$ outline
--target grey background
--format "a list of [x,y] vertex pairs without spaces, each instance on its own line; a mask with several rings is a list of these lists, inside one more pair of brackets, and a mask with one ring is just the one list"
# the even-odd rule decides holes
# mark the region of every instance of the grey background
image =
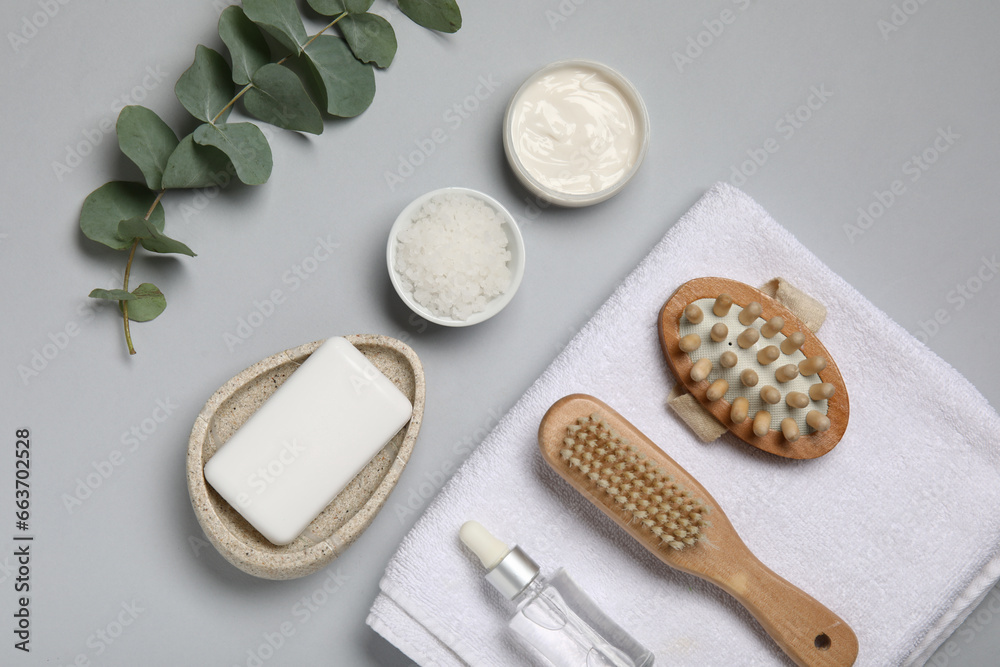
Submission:
[[[380,74],[374,105],[358,119],[328,122],[321,137],[273,131],[274,173],[266,186],[213,193],[172,193],[166,198],[167,232],[194,247],[199,258],[137,260],[131,284],[153,281],[166,293],[170,305],[159,321],[132,327],[138,356],[126,355],[119,319],[85,298],[92,287],[113,287],[125,258],[81,238],[76,219],[85,195],[109,179],[139,177],[100,125],[113,122],[122,95],[150,107],[181,132],[192,128],[171,90],[199,43],[222,49],[214,27],[223,3],[188,0],[169,2],[13,0],[0,7],[3,166],[0,193],[0,269],[5,305],[1,319],[0,541],[13,536],[13,441],[15,428],[30,427],[33,445],[32,652],[28,657],[10,648],[14,597],[9,547],[0,548],[0,664],[244,665],[265,635],[290,622],[295,632],[266,664],[404,665],[410,661],[363,625],[383,567],[427,501],[419,492],[439,486],[676,219],[717,180],[735,181],[832,268],[972,381],[995,407],[1000,401],[1000,365],[988,344],[1000,326],[1000,281],[975,281],[1000,248],[998,138],[1000,4],[980,1],[938,2],[604,2],[597,0],[462,2],[465,26],[453,37],[422,31],[382,0],[374,8],[390,17],[400,40],[396,63]],[[257,360],[291,346],[333,334],[378,332],[407,340],[424,360],[428,384],[425,424],[409,467],[373,526],[329,569],[343,579],[338,591],[305,618],[298,601],[323,586],[324,573],[287,583],[256,580],[230,567],[204,540],[188,504],[183,468],[188,431],[203,402],[228,378]],[[538,210],[506,169],[498,130],[507,99],[526,76],[551,60],[583,56],[617,67],[636,83],[648,106],[653,128],[649,154],[636,179],[617,198],[586,210]],[[505,203],[522,225],[529,261],[520,293],[501,315],[472,329],[443,330],[411,317],[391,290],[383,260],[386,235],[396,213],[418,194],[451,184],[481,189]],[[930,662],[936,665],[994,665],[1000,648],[1000,591],[996,590]],[[448,136],[402,183],[390,189],[384,177],[438,127]],[[242,344],[228,347],[225,338],[276,288],[287,298]],[[311,254],[319,236],[341,245],[298,289],[282,277]],[[898,179],[906,189],[860,236],[844,231]],[[68,508],[64,498],[118,450],[120,463],[81,504]],[[958,136],[915,181],[911,162],[949,128]],[[54,340],[66,343],[38,375],[23,381],[17,369]],[[733,174],[770,138],[778,149],[744,181]],[[108,645],[94,634],[115,622],[124,606],[133,605],[134,621]],[[832,93],[803,120],[796,128],[783,118],[808,102],[813,87]],[[92,148],[68,174],[54,169],[76,146]],[[700,37],[707,46],[680,68],[673,58]],[[706,27],[725,10],[733,20],[711,39]],[[136,444],[125,434],[144,423],[154,431]],[[43,25],[21,44],[10,40],[32,22]],[[957,284],[979,288],[970,301],[956,298]],[[158,401],[172,407],[162,423],[152,421]],[[451,107],[464,103],[473,110],[460,118]]]

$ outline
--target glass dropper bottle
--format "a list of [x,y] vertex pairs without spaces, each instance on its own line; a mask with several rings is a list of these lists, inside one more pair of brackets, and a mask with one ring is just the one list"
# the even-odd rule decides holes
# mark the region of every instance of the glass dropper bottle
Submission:
[[516,610],[508,626],[556,667],[648,667],[653,664],[654,656],[604,613],[576,584],[562,568],[550,577],[541,576],[539,567],[518,545],[510,548],[477,522],[468,520],[460,529],[460,539],[480,560],[487,571],[485,578],[501,593],[516,605]]

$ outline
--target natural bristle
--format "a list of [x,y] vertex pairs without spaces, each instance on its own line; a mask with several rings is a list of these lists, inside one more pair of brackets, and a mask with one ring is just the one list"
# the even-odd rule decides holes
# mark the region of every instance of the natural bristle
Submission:
[[710,511],[710,507],[694,497],[653,461],[613,430],[606,420],[596,413],[588,417],[582,417],[567,427],[560,454],[562,459],[610,498],[604,501],[630,516],[630,521],[640,524],[660,541],[660,545],[679,550],[697,543],[710,523],[704,518]]

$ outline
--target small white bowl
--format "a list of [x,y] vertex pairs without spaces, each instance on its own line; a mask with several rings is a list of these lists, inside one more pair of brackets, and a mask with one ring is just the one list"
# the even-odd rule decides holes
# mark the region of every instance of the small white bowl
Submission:
[[[390,230],[387,247],[387,263],[390,279],[398,295],[411,310],[430,322],[449,327],[465,327],[482,322],[494,316],[508,304],[516,292],[523,277],[525,258],[524,242],[520,231],[512,215],[494,198],[475,190],[459,187],[448,187],[429,192],[412,201],[399,215]],[[480,200],[498,212],[503,219],[502,227],[508,238],[508,249],[512,255],[507,264],[511,274],[511,280],[505,291],[487,303],[485,310],[473,314],[464,320],[438,316],[416,301],[411,293],[405,290],[395,268],[395,260],[398,234],[411,222],[422,206],[435,196],[446,194],[463,194]]]
[[[634,85],[617,70],[598,62],[581,59],[569,59],[551,63],[529,76],[514,94],[508,104],[503,123],[503,142],[506,158],[512,170],[524,187],[536,196],[553,204],[566,207],[582,207],[605,201],[618,193],[633,177],[641,165],[648,149],[649,139],[649,117],[645,104]],[[557,190],[539,181],[522,161],[516,150],[515,124],[517,107],[524,93],[536,82],[555,71],[569,67],[579,67],[593,70],[602,75],[615,87],[633,114],[639,148],[633,164],[621,178],[603,189],[592,193],[578,194]]]

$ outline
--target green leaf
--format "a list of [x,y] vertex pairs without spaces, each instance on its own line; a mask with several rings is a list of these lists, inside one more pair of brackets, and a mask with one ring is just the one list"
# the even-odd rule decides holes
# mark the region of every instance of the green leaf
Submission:
[[151,252],[184,254],[192,257],[196,255],[188,246],[164,235],[143,218],[138,217],[119,222],[117,233],[120,238],[132,241],[139,239],[142,246]]
[[[88,195],[83,204],[80,217],[80,227],[86,237],[114,249],[122,250],[131,247],[131,241],[118,238],[117,231],[120,221],[137,217],[144,218],[156,199],[156,195],[140,183],[119,181],[114,181],[105,184]],[[162,205],[158,202],[150,214],[148,220],[158,231],[163,231],[165,218]]]
[[127,300],[128,301],[136,299],[136,296],[130,292],[119,289],[108,290],[98,288],[91,291],[88,297],[92,298],[119,301]]
[[307,40],[306,32],[294,0],[243,0],[243,6],[247,17],[270,33],[274,38],[284,46],[297,53],[302,52],[302,47]]
[[366,13],[375,0],[307,0],[310,7],[320,14],[327,16],[336,16],[345,12],[356,13]]
[[[156,286],[151,283],[143,283],[131,292],[134,298],[128,301],[128,319],[137,322],[146,322],[154,319],[166,309],[166,301],[164,296]],[[121,302],[118,307],[121,309]]]
[[382,17],[375,14],[365,13],[348,15],[338,23],[348,44],[356,57],[363,62],[373,62],[380,68],[389,67],[397,50],[397,40],[393,29],[389,22]]
[[452,33],[456,32],[461,28],[462,22],[461,12],[455,0],[398,0],[399,7],[404,14],[421,26],[441,32]]
[[197,255],[185,244],[163,235],[155,235],[154,237],[140,240],[140,243],[147,251],[164,254],[181,254],[193,257]]
[[118,116],[116,128],[120,150],[139,167],[145,178],[148,188],[152,190],[161,190],[162,175],[169,157],[178,144],[177,136],[153,111],[141,106],[125,106]]
[[298,76],[288,69],[278,64],[266,64],[253,75],[253,86],[243,97],[244,104],[248,112],[259,119],[285,129],[321,134],[324,128],[321,113],[304,88]]
[[164,296],[156,286],[150,283],[143,283],[130,293],[120,289],[107,290],[103,289],[93,289],[89,295],[91,298],[118,301],[120,310],[122,310],[120,301],[129,301],[128,309],[129,321],[142,322],[153,320],[166,309],[166,301]]
[[232,163],[240,180],[249,185],[258,185],[267,182],[272,166],[272,155],[267,141],[260,129],[251,123],[219,124],[221,125],[204,124],[198,127],[193,134],[195,143],[205,146],[214,146],[227,155]]
[[228,185],[235,170],[228,157],[218,149],[210,146],[201,146],[195,143],[191,134],[182,139],[170,157],[163,175],[162,186],[169,189],[180,188],[196,188]]
[[[224,58],[217,52],[202,45],[197,45],[194,63],[181,76],[175,86],[175,93],[178,99],[191,115],[204,122],[224,121],[231,109],[226,108],[235,93],[230,69]],[[215,118],[221,111],[221,117]]]
[[329,114],[342,117],[353,117],[364,111],[371,103],[375,94],[375,79],[372,67],[357,60],[344,40],[330,35],[319,35],[305,50],[306,69],[311,75],[318,94]]
[[264,37],[260,30],[246,15],[241,7],[232,4],[224,10],[220,16],[218,27],[219,34],[229,51],[233,62],[232,75],[233,81],[241,87],[249,83],[254,73],[261,67],[270,62],[270,50]]

